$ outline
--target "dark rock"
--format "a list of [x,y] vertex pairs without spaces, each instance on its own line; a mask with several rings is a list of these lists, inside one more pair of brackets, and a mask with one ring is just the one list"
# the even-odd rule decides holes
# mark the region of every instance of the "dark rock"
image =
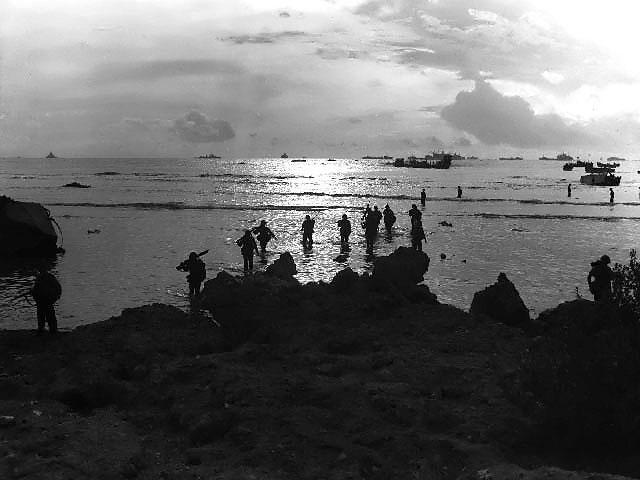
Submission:
[[430,260],[427,254],[408,247],[398,247],[393,253],[385,257],[381,257],[376,260],[373,272],[373,280],[377,283],[389,283],[401,285],[412,284],[416,284],[424,280],[423,276],[428,270]]
[[453,226],[452,223],[450,223],[446,221],[442,221],[438,223],[440,224],[439,225],[448,227],[452,227]]
[[339,292],[350,292],[354,289],[358,282],[359,278],[358,274],[353,271],[349,266],[336,274],[332,280],[330,284],[333,288]]
[[0,196],[0,256],[40,256],[55,255],[57,251],[57,236],[48,210],[40,204],[36,203],[15,201],[5,196]]
[[289,279],[293,277],[293,275],[297,274],[297,269],[293,258],[289,252],[285,252],[280,255],[280,257],[267,267],[265,273],[268,275],[274,276],[283,279]]
[[64,185],[63,186],[63,187],[74,188],[88,188],[92,187],[89,185],[85,185],[75,181]]
[[530,319],[529,312],[513,283],[509,280],[504,273],[500,273],[498,277],[497,282],[481,291],[475,293],[470,310],[471,315],[484,315],[502,323],[513,326],[522,326],[530,323]]
[[214,279],[206,281],[200,296],[201,303],[207,308],[211,309],[216,307],[235,306],[239,301],[239,294],[242,287],[242,281],[234,276],[225,271],[221,271]]

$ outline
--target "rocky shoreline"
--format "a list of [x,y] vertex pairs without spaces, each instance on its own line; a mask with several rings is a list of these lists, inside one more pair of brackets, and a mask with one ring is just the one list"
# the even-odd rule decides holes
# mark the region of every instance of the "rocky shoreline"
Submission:
[[343,270],[329,283],[299,284],[292,276],[296,267],[286,254],[264,273],[240,279],[223,272],[206,283],[199,302],[190,313],[159,304],[124,310],[121,316],[55,336],[38,336],[32,331],[0,331],[0,478],[49,479],[346,479],[615,479],[617,475],[640,476],[640,363],[637,324],[613,309],[579,298],[531,319],[514,286],[504,277],[475,297],[470,313],[439,303],[427,286],[419,284],[430,263],[427,255],[402,248],[378,261],[372,275]]

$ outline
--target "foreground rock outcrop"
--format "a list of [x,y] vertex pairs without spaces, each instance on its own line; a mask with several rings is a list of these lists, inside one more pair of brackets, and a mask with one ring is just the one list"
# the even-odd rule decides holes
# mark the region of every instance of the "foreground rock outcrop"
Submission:
[[[618,477],[579,472],[606,471],[634,476],[640,474],[638,450],[640,407],[637,378],[640,371],[633,327],[612,312],[585,301],[563,305],[544,314],[527,330],[481,319],[435,301],[421,289],[415,271],[399,281],[403,288],[345,269],[330,282],[301,285],[293,279],[267,275],[235,277],[224,272],[206,283],[201,300],[213,316],[200,312],[195,303],[191,314],[161,304],[125,310],[122,316],[56,336],[37,336],[32,332],[0,332],[0,478],[251,479],[530,479],[613,480]],[[578,315],[594,315],[594,328],[583,329]],[[614,430],[597,429],[612,421],[619,443],[610,444]],[[600,424],[585,422],[587,416],[604,419]],[[588,353],[594,360],[582,366]]]
[[54,255],[58,252],[57,241],[57,236],[48,210],[40,204],[36,203],[16,201],[5,196],[0,196],[0,257],[29,256],[49,256]]
[[520,326],[525,326],[529,324],[530,320],[529,312],[513,283],[507,277],[504,273],[500,273],[496,282],[483,290],[475,293],[470,309],[471,315],[484,315],[489,317],[496,321],[509,325]]

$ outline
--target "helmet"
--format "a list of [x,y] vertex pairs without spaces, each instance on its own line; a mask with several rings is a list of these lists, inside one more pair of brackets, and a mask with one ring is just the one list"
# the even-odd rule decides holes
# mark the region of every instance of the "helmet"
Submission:
[[310,216],[308,215],[306,215],[305,218],[306,220],[310,220]]
[[266,220],[261,220],[260,224],[262,225],[266,225],[267,221],[266,223]]
[[610,257],[607,255],[603,255],[600,259],[602,263],[607,264],[611,263]]
[[342,217],[343,219],[347,219],[347,215],[345,214],[343,214]]
[[189,255],[189,259],[193,259],[198,257],[196,256],[198,256],[196,252],[191,252]]

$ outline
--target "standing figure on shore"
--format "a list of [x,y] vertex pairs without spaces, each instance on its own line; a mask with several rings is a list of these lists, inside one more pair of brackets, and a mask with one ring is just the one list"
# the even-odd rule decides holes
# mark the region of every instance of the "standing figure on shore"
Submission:
[[457,189],[457,198],[462,198],[462,190],[461,186],[458,186]]
[[261,252],[264,254],[266,251],[266,247],[268,243],[272,238],[275,239],[276,237],[275,235],[267,225],[265,220],[261,220],[260,225],[252,229],[252,233],[258,235],[256,237],[261,248]]
[[195,252],[190,252],[188,259],[180,263],[176,268],[177,270],[181,271],[188,272],[187,279],[189,287],[189,296],[199,295],[201,284],[206,276],[206,269],[205,264],[199,257],[207,253],[208,250],[199,254]]
[[417,221],[421,221],[421,218],[422,214],[418,209],[416,204],[412,204],[412,208],[408,211],[408,215],[410,216],[412,226]]
[[411,235],[411,240],[413,248],[418,251],[422,251],[422,240],[426,240],[426,236],[420,219],[417,219],[412,222]]
[[346,214],[343,214],[341,219],[337,223],[339,228],[340,234],[340,240],[342,247],[346,246],[349,242],[349,238],[351,231],[351,224]]
[[302,225],[301,229],[303,233],[302,240],[302,244],[304,249],[311,249],[313,244],[313,240],[312,235],[314,231],[315,220],[312,220],[309,215],[306,215]]
[[41,333],[45,331],[45,323],[48,324],[50,333],[57,333],[57,321],[55,313],[54,305],[61,295],[61,288],[60,284],[54,275],[46,271],[46,268],[40,266],[38,274],[35,280],[34,285],[30,291],[35,301],[37,309],[37,316],[38,332]]
[[396,220],[396,217],[394,213],[391,209],[388,204],[386,204],[383,210],[383,219],[385,226],[386,229],[388,233],[391,233],[391,230]]
[[614,274],[610,267],[608,266],[611,261],[608,255],[603,255],[600,259],[591,263],[592,268],[589,273],[587,278],[589,290],[594,296],[594,301],[598,302],[600,301],[607,302],[611,296],[611,283]]
[[614,203],[614,192],[612,188],[610,188],[609,191],[610,196],[610,200],[609,203],[612,204]]
[[423,188],[420,195],[421,206],[424,207],[426,204],[426,193],[424,188]]
[[241,253],[243,258],[244,266],[244,271],[245,273],[253,269],[253,260],[254,250],[257,255],[259,253],[256,242],[250,230],[245,230],[244,234],[241,238],[236,241],[236,243],[241,249]]
[[570,198],[572,195],[572,189],[571,184],[568,184],[567,191],[567,196]]

